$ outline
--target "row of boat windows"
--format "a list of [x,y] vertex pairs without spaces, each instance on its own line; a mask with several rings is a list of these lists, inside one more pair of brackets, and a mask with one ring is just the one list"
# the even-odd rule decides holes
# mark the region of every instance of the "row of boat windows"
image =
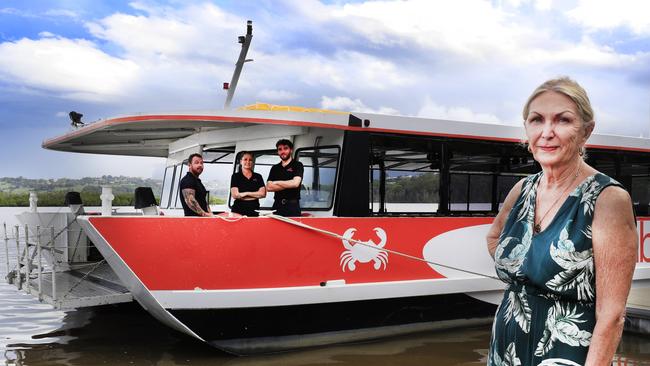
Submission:
[[[333,195],[340,150],[338,146],[324,147],[304,148],[296,150],[296,159],[303,163],[305,169],[301,189],[301,206],[306,210],[330,210],[333,203]],[[239,170],[239,155],[235,158],[234,148],[227,148],[207,150],[203,152],[204,162],[204,170],[200,177],[209,194],[209,201],[211,206],[232,206],[233,201],[230,196],[230,178],[232,173]],[[166,168],[161,201],[161,208],[181,208],[178,186],[180,180],[187,172],[187,162]],[[255,159],[254,171],[260,174],[266,181],[272,165],[279,162],[276,150],[267,150],[265,151],[254,151]],[[270,208],[273,203],[273,193],[269,192],[265,198],[259,201],[262,208]]]
[[[361,196],[367,194],[367,199],[358,200],[359,204],[368,205],[368,215],[494,215],[499,210],[512,186],[522,178],[539,171],[540,167],[532,158],[523,145],[516,143],[380,134],[372,134],[370,138],[367,166],[354,167],[367,172],[368,182],[358,186],[367,188],[367,192],[357,192]],[[301,195],[301,205],[304,210],[329,210],[333,207],[341,152],[338,146],[299,148],[295,156],[305,167]],[[591,150],[586,161],[600,171],[620,181],[630,192],[638,215],[647,215],[650,202],[650,154],[607,150]],[[234,148],[204,150],[205,168],[201,178],[209,192],[211,205],[232,205],[229,195],[229,179],[232,172],[239,169],[239,157],[235,155]],[[180,164],[166,169],[161,202],[162,208],[181,208],[177,184],[188,168]],[[278,162],[276,151],[253,151],[256,157],[255,170],[266,179],[272,165]],[[260,202],[263,208],[271,208],[273,201],[273,192]]]
[[[524,177],[539,172],[541,168],[521,143],[453,139],[412,136],[375,135],[370,138],[370,171],[371,189],[370,210],[373,215],[412,214],[472,215],[479,214],[493,215],[497,213],[514,184]],[[637,215],[647,215],[650,202],[650,153],[593,149],[588,151],[587,162],[598,170],[616,179],[624,185],[631,195]]]

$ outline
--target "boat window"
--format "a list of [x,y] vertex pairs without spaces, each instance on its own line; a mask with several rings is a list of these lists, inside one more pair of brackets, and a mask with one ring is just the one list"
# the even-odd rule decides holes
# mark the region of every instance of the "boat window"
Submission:
[[472,173],[453,173],[451,177],[449,188],[450,202],[449,207],[450,211],[490,211],[492,207],[492,175]]
[[183,208],[179,196],[180,196],[179,187],[180,181],[186,173],[188,167],[186,160],[181,164],[176,164],[176,172],[178,173],[174,178],[174,184],[172,188],[172,196],[171,203],[173,208]]
[[302,209],[307,210],[327,210],[331,209],[333,203],[334,191],[340,152],[340,148],[337,146],[333,147],[319,147],[301,148],[296,151],[296,158],[304,165],[304,171],[300,194],[301,198],[300,203]]
[[176,167],[174,166],[166,167],[163,179],[162,192],[160,198],[160,208],[168,208],[170,203],[170,194],[173,190],[172,191],[172,187],[174,180],[174,175]]
[[[276,150],[264,150],[262,151],[252,151],[254,158],[254,164],[253,171],[261,175],[265,183],[266,183],[271,167],[280,161]],[[263,199],[260,199],[260,208],[268,210],[272,208],[274,192],[267,192],[267,196]],[[235,165],[234,172],[239,171],[240,167],[241,152],[239,152],[235,160]],[[234,200],[230,196],[229,207],[232,207]],[[229,189],[230,180],[228,180],[228,191]]]
[[602,150],[596,150],[588,149],[587,154],[587,162],[597,170],[615,179],[623,185],[629,192],[633,203],[636,215],[641,216],[648,216],[650,208],[650,154],[639,152]]
[[519,179],[536,172],[540,169],[521,144],[513,142],[475,141],[461,140],[449,140],[448,145],[448,162],[450,178],[448,187],[449,197],[449,213],[486,213],[495,214],[501,206],[510,190]]
[[370,200],[370,211],[375,214],[390,213],[435,213],[439,210],[440,196],[440,142],[422,138],[414,138],[403,136],[376,135],[371,139]]
[[480,214],[495,215],[511,188],[517,181],[539,169],[523,146],[514,142],[501,142],[432,137],[378,134],[371,137],[370,188],[370,210],[374,215],[393,214],[404,214],[469,215]]
[[235,147],[217,148],[204,150],[202,154],[204,161],[204,170],[200,178],[208,193],[208,201],[213,211],[224,211],[226,203],[228,202],[229,192],[230,174],[235,155]]

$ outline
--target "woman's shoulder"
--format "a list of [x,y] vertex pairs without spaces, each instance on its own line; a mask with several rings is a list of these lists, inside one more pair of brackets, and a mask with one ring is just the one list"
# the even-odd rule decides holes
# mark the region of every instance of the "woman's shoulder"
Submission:
[[621,183],[601,172],[597,171],[591,178],[586,191],[597,197],[596,200],[595,210],[599,212],[612,212],[610,213],[622,212],[619,210],[626,210],[632,207],[632,201],[628,192]]
[[598,197],[606,191],[617,191],[621,194],[627,192],[622,184],[616,180],[605,174],[594,169],[592,174],[586,178],[584,182],[582,183],[583,187],[582,192]]
[[598,196],[596,209],[600,206],[606,206],[608,210],[610,209],[614,210],[615,213],[617,209],[627,208],[626,207],[631,207],[632,203],[631,198],[627,190],[619,184],[615,184],[611,183],[603,187],[602,192]]

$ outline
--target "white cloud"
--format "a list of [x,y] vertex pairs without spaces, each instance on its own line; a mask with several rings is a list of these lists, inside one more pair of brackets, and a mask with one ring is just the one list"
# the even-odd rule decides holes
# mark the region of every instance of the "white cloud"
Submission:
[[367,106],[359,99],[352,99],[347,97],[339,96],[334,97],[322,96],[321,101],[321,108],[325,109],[355,112],[360,112],[382,114],[386,114],[395,115],[399,114],[399,111],[393,108],[382,106],[376,109],[371,108]]
[[0,14],[15,15],[26,17],[31,17],[34,16],[30,13],[21,11],[15,8],[0,8]]
[[553,0],[536,0],[535,3],[535,8],[540,11],[547,11],[552,9],[553,7]]
[[599,30],[609,30],[621,27],[626,28],[639,35],[650,36],[650,2],[646,1],[630,0],[609,1],[607,0],[580,0],[578,5],[567,13],[568,17],[573,20],[592,31]]
[[430,99],[432,98],[426,96],[424,103],[418,112],[417,116],[422,117],[439,119],[464,121],[490,123],[503,123],[500,119],[494,115],[487,113],[474,113],[471,109],[464,107],[449,107],[438,104]]
[[66,9],[50,9],[45,12],[44,15],[49,16],[56,17],[60,17],[77,18],[80,16],[74,11]]
[[52,33],[47,31],[43,31],[38,34],[40,38],[52,38],[56,37],[56,35]]
[[[346,4],[331,11],[332,18],[346,24],[368,40],[370,44],[380,48],[393,47],[403,48],[405,52],[421,50],[420,54],[428,52],[440,62],[456,64],[483,64],[487,62],[496,62],[516,65],[521,63],[543,65],[560,64],[568,58],[573,62],[586,65],[603,64],[619,67],[626,62],[625,57],[605,47],[588,42],[577,42],[559,36],[559,29],[548,27],[543,19],[537,19],[535,14],[526,14],[522,8],[514,12],[490,1],[476,0],[462,0],[442,3],[423,0],[405,1],[383,1]],[[553,6],[552,0],[535,0],[534,5],[538,11],[550,11]],[[650,12],[638,10],[639,19]],[[648,24],[650,17],[644,17],[644,24]],[[554,12],[545,16],[562,16]],[[554,26],[555,22],[545,22]],[[513,5],[520,6],[517,1]],[[594,20],[594,25],[600,21]]]
[[138,66],[130,61],[112,57],[99,50],[94,43],[84,40],[73,40],[61,38],[46,38],[35,40],[25,38],[15,42],[7,42],[0,44],[0,79],[25,86],[50,90],[66,96],[73,92],[75,98],[90,100],[102,100],[107,97],[114,97],[125,93],[127,85],[136,77]]
[[259,92],[257,96],[260,100],[265,101],[265,100],[274,101],[281,101],[294,100],[298,98],[299,94],[292,92],[284,90],[264,89]]
[[191,5],[177,9],[159,8],[152,8],[139,3],[132,3],[137,8],[151,13],[144,15],[135,15],[120,13],[113,14],[96,22],[91,22],[86,24],[89,31],[95,36],[122,48],[127,56],[132,59],[144,62],[157,62],[183,58],[206,57],[232,61],[230,55],[232,50],[237,50],[236,36],[242,31],[244,21],[239,17],[229,14],[212,4]]

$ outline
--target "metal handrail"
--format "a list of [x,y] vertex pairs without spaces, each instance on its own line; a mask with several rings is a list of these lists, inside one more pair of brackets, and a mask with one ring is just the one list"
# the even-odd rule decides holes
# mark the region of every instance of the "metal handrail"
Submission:
[[[36,293],[40,301],[43,299],[44,292],[43,280],[46,275],[50,275],[51,285],[51,299],[54,306],[58,306],[58,302],[64,300],[66,296],[86,278],[88,274],[84,275],[80,281],[71,287],[60,301],[57,294],[57,275],[64,261],[64,256],[71,247],[62,245],[56,246],[55,242],[63,232],[77,233],[73,253],[67,260],[71,266],[66,268],[77,268],[92,267],[91,273],[104,261],[83,262],[75,263],[70,262],[80,249],[93,247],[95,245],[79,245],[82,237],[83,230],[70,229],[71,224],[76,221],[76,217],[62,229],[57,232],[53,226],[46,227],[25,225],[15,225],[13,230],[8,230],[6,222],[2,224],[5,232],[1,240],[5,243],[6,281],[17,286],[17,290],[23,290],[28,293]],[[13,241],[16,245],[15,266],[11,264],[9,247]],[[49,251],[51,263],[44,263],[43,256],[43,251]],[[44,230],[49,231],[49,235],[44,233]],[[13,235],[9,235],[9,231],[13,231]],[[36,279],[35,283],[31,281]]]

